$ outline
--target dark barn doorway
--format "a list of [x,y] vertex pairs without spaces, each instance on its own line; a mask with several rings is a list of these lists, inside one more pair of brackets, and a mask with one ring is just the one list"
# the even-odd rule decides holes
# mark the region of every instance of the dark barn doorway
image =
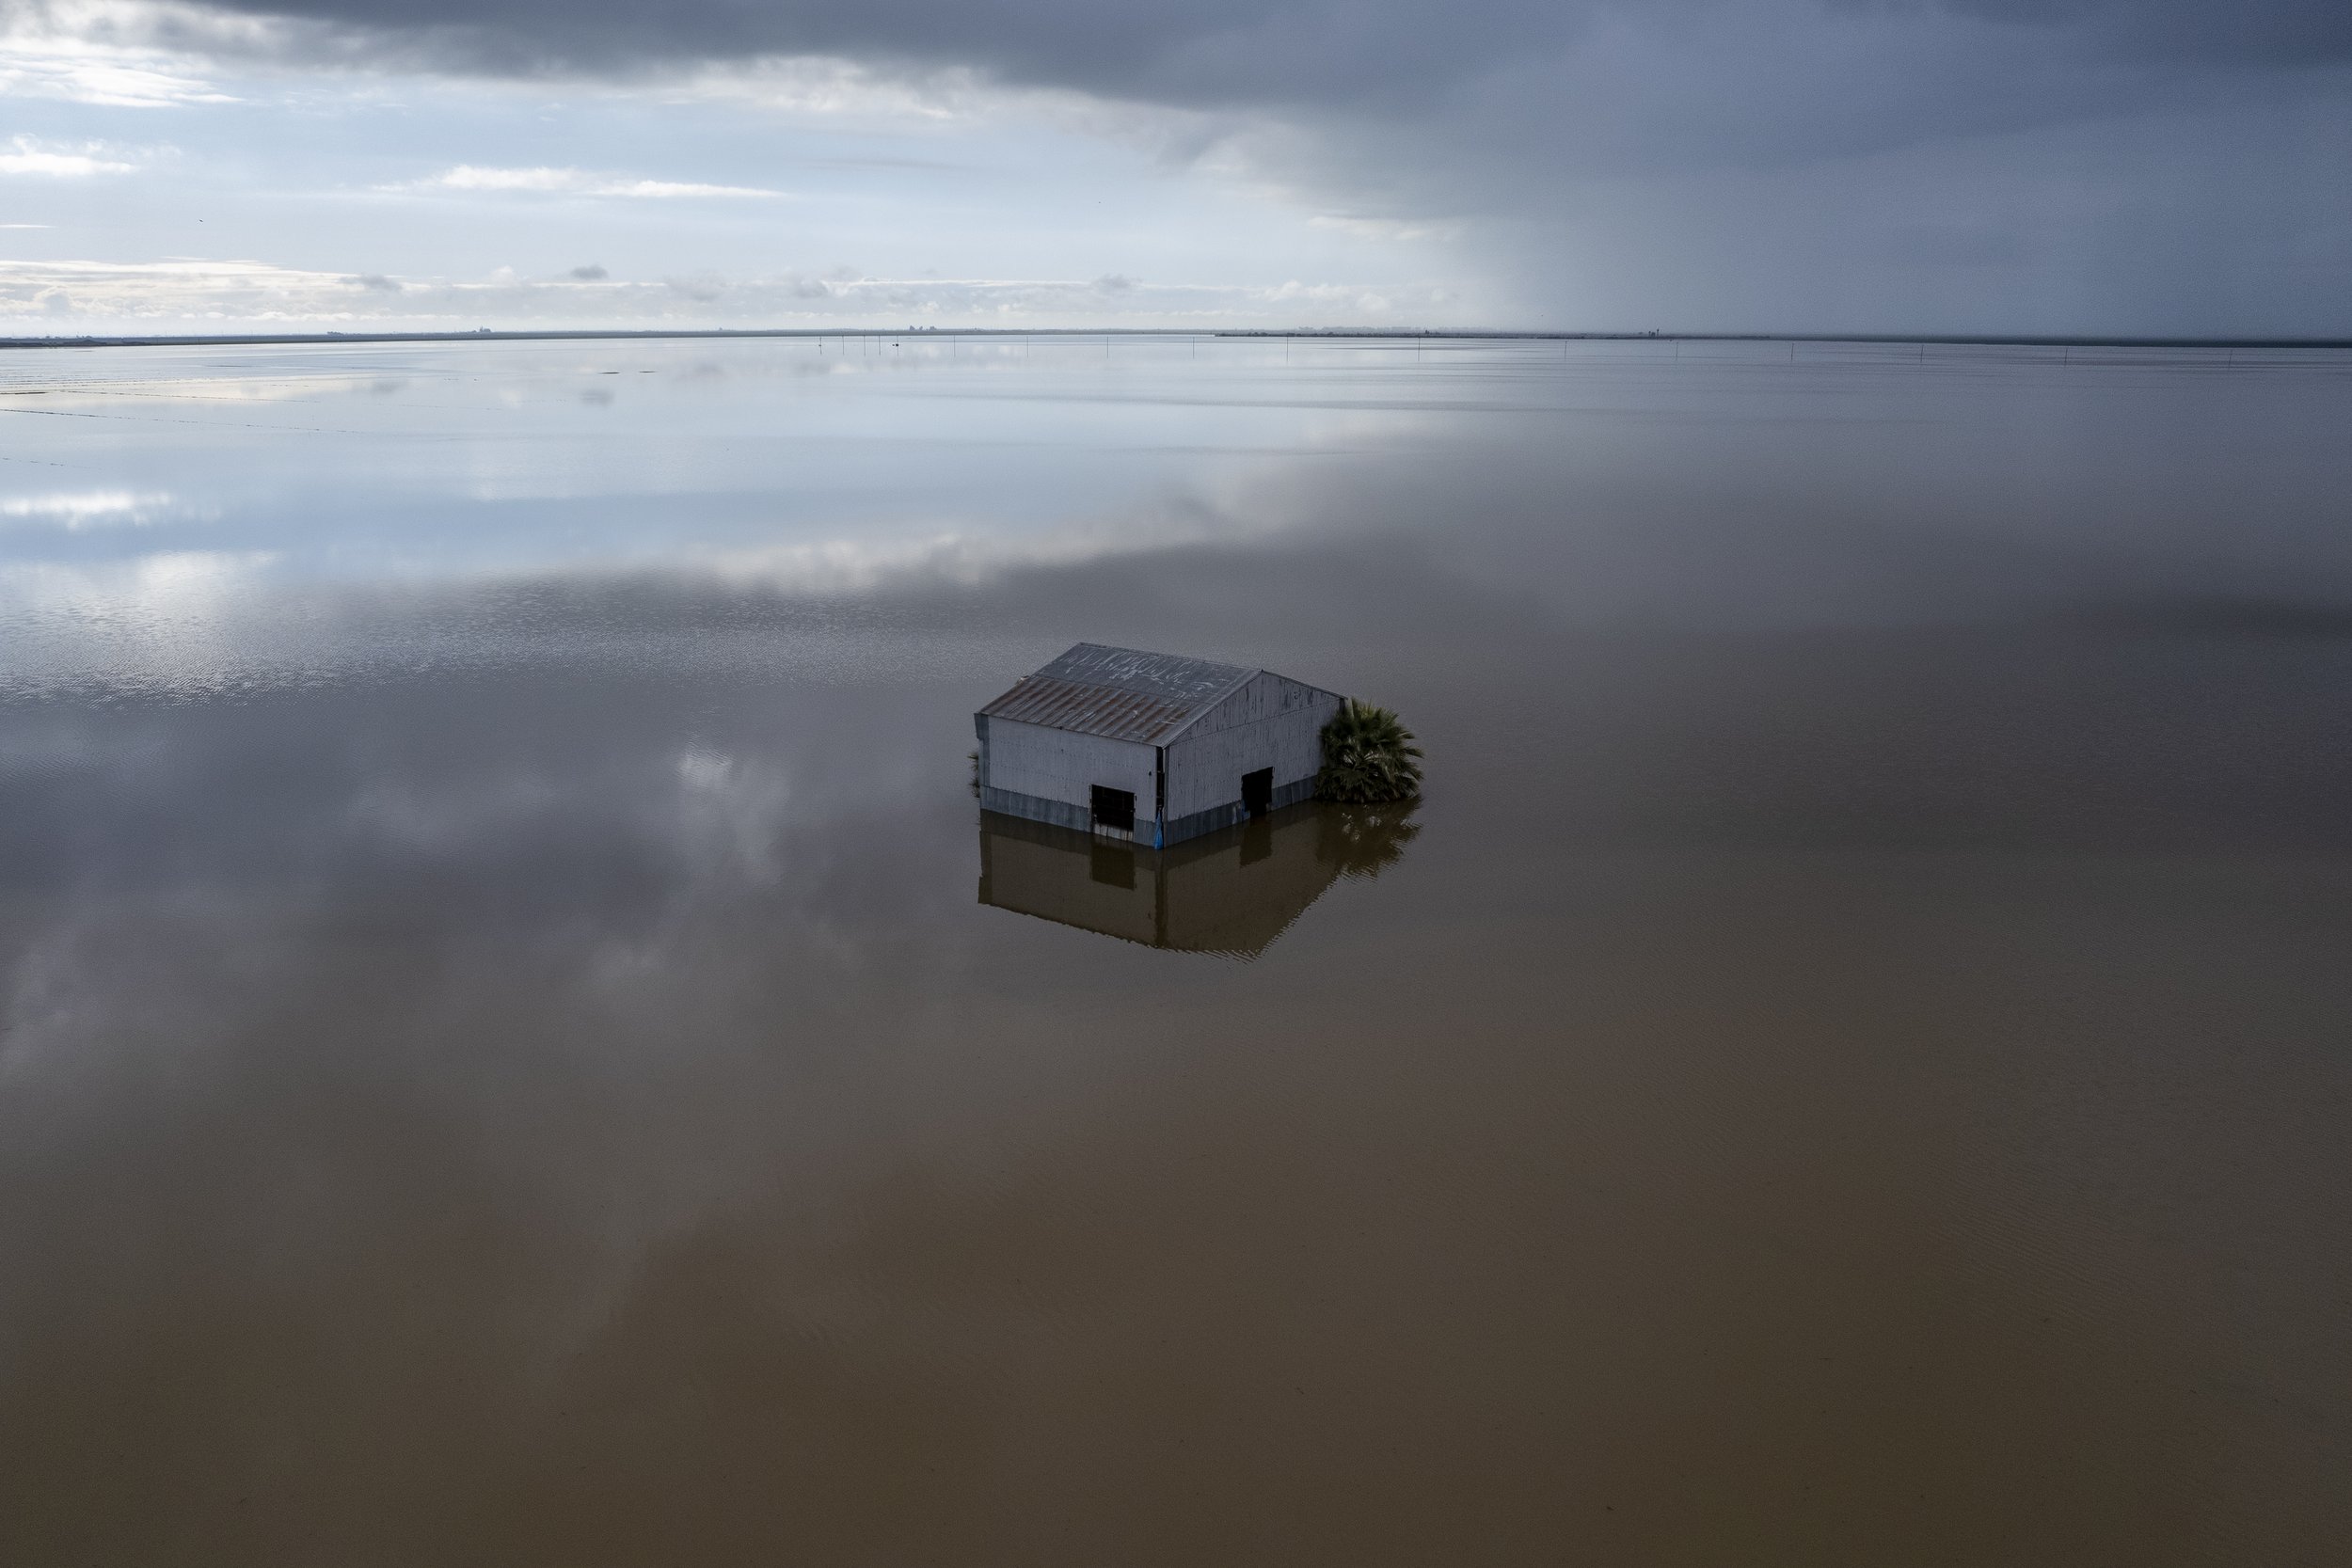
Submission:
[[1242,779],[1242,800],[1246,816],[1253,819],[1266,815],[1272,810],[1273,770],[1267,767],[1244,775]]
[[1131,833],[1134,830],[1136,799],[1134,792],[1096,785],[1091,790],[1092,823],[1095,828]]

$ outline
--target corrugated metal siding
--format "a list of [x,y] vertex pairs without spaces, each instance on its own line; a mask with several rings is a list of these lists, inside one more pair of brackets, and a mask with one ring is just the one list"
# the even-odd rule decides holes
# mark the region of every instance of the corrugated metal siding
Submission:
[[1084,833],[1092,832],[1091,814],[1089,807],[985,785],[979,795],[982,811],[996,813]]
[[1244,685],[1200,712],[1183,733],[1185,739],[1213,731],[1253,723],[1306,709],[1322,711],[1325,721],[1338,709],[1339,696],[1272,672],[1258,672]]
[[[1216,711],[1167,744],[1168,788],[1167,816],[1170,824],[1240,803],[1240,777],[1260,768],[1272,768],[1277,794],[1306,780],[1310,784],[1321,767],[1320,730],[1338,709],[1339,697],[1275,674],[1263,673],[1216,706]],[[1247,716],[1234,724],[1224,722],[1229,711]]]
[[[1168,843],[1240,818],[1241,776],[1271,768],[1278,805],[1305,798],[1321,765],[1319,732],[1341,705],[1337,695],[1271,673],[1194,659],[1082,643],[979,710],[981,780],[987,808],[1074,826],[1088,821],[1094,785],[1131,790],[1136,799],[1136,839],[1150,843],[1155,804],[1161,807]],[[1157,791],[1155,746],[1166,752],[1165,796]]]
[[[1203,835],[1248,823],[1242,802],[1236,800],[1169,820],[1164,828],[1163,844],[1172,847],[1200,839]],[[1276,814],[1307,801],[1313,798],[1315,779],[1312,775],[1275,786],[1271,808]]]
[[1099,785],[1131,791],[1136,797],[1139,827],[1152,816],[1155,799],[1156,751],[1149,745],[1032,724],[987,714],[986,770],[982,776],[984,804],[1021,796],[1057,802],[1076,813],[1076,816],[1038,817],[1033,810],[1012,803],[992,803],[989,808],[1081,827],[1090,822],[1092,786]]

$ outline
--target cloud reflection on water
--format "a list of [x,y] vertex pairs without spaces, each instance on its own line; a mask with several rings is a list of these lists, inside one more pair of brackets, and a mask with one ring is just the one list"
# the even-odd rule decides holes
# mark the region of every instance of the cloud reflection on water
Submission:
[[[8,639],[0,647],[0,1556],[313,1561],[321,1540],[428,1559],[625,1563],[668,1556],[1205,1561],[1272,1541],[1294,1560],[1523,1560],[1538,1544],[1620,1561],[1996,1560],[2167,1561],[2223,1548],[2287,1561],[2340,1538],[2351,1373],[2335,1323],[2352,1180],[2342,1157],[2352,647],[2328,618],[2153,617],[2147,606],[2352,601],[2339,529],[2344,378],[1983,361],[1798,367],[1491,354],[1030,368],[1023,398],[976,397],[954,363],[866,378],[755,379],[614,436],[557,374],[464,380],[502,356],[456,348],[387,356],[446,406],[433,441],[105,425],[52,448],[106,490],[171,490],[217,515],[145,530],[0,534]],[[1211,964],[982,907],[964,753],[977,704],[1079,636],[1262,662],[1399,706],[1430,752],[1419,836],[1377,879],[1339,879],[1251,964]],[[268,555],[206,588],[138,583],[195,549]],[[849,398],[799,440],[775,384]],[[707,352],[628,347],[671,372]]]

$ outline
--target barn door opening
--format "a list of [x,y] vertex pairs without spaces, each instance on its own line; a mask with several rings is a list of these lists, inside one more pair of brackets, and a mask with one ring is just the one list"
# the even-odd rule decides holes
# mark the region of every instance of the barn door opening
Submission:
[[1242,778],[1242,800],[1246,816],[1252,818],[1267,815],[1272,810],[1273,772],[1270,767],[1246,774]]
[[1091,788],[1092,826],[1098,830],[1132,833],[1134,829],[1136,800],[1134,792],[1096,785]]

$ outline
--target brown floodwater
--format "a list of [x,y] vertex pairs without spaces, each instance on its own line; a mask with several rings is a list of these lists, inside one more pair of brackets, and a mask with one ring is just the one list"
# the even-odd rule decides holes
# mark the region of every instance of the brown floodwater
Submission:
[[[7,1564],[2333,1564],[2352,1536],[2352,356],[1845,349],[1429,343],[1406,349],[1167,341],[1104,345],[511,344],[22,355],[0,361],[0,1551]],[[1157,857],[981,816],[968,787],[973,709],[1081,638],[1258,664],[1398,707],[1428,751],[1428,796],[1402,814],[1311,806]]]

